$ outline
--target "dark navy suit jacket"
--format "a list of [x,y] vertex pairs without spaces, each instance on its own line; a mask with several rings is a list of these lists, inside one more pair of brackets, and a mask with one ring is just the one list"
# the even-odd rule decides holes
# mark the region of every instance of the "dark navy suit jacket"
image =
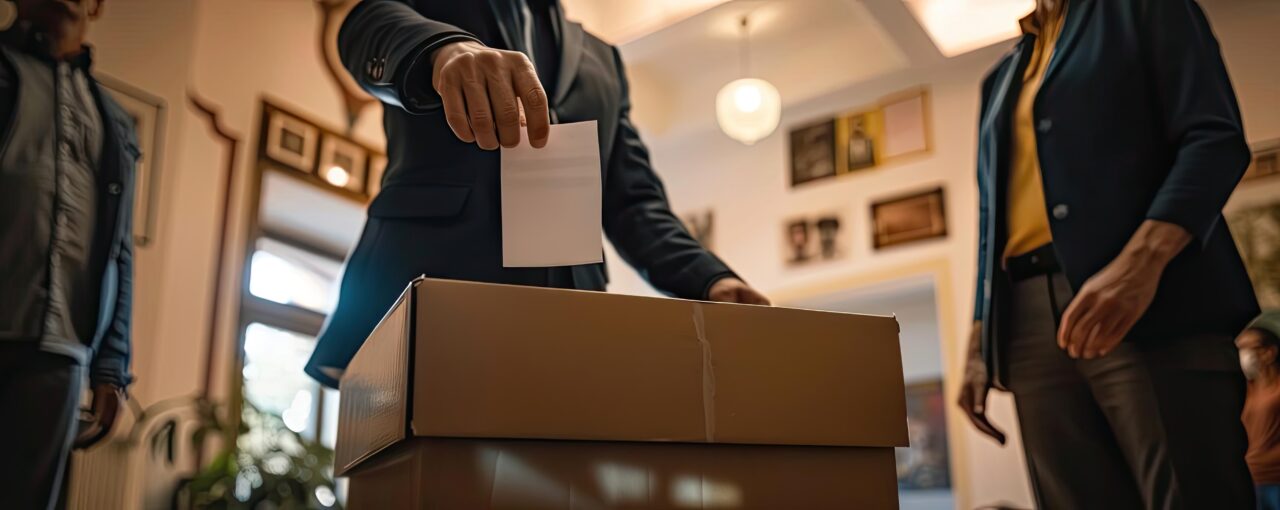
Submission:
[[[342,61],[362,87],[383,101],[389,161],[382,191],[369,208],[369,220],[345,270],[338,306],[322,333],[307,372],[325,385],[336,385],[336,377],[407,284],[417,275],[473,281],[604,290],[607,275],[603,264],[548,269],[502,268],[499,186],[499,153],[459,141],[448,126],[430,82],[431,52],[445,43],[475,39],[490,47],[517,50],[522,43],[513,2],[505,0],[364,0],[353,9],[341,28],[338,43]],[[563,18],[557,5],[553,5],[561,58],[554,89],[548,91],[553,123],[598,120],[603,187],[603,230],[622,257],[660,291],[682,298],[703,299],[714,281],[732,274],[727,266],[693,239],[670,209],[661,181],[652,168],[647,150],[629,117],[628,85],[618,51]]]
[[[1075,290],[1116,257],[1142,222],[1150,218],[1183,226],[1196,240],[1166,268],[1154,302],[1130,335],[1132,341],[1159,342],[1161,338],[1206,335],[1230,339],[1259,311],[1255,296],[1221,211],[1251,160],[1236,99],[1214,33],[1195,0],[1070,0],[1064,29],[1033,108],[1046,202],[1057,257]],[[978,177],[980,202],[979,269],[974,318],[984,321],[983,352],[992,369],[999,373],[999,348],[1007,318],[1009,283],[1000,259],[1006,239],[1005,198],[1009,162],[1011,121],[1035,36],[1027,35],[984,80],[979,137]]]

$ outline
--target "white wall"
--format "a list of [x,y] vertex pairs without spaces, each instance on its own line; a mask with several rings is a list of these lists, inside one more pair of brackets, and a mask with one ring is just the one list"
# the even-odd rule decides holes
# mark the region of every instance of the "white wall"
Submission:
[[[846,88],[814,100],[786,107],[779,132],[751,147],[742,146],[711,129],[683,137],[648,137],[656,167],[665,180],[676,212],[709,208],[715,209],[717,252],[747,279],[768,294],[790,300],[830,291],[842,285],[866,285],[882,281],[881,274],[928,273],[941,280],[938,294],[948,392],[954,396],[963,363],[963,347],[971,322],[976,233],[974,165],[979,78],[1009,45],[1004,44],[951,59],[929,69],[914,69]],[[935,147],[930,157],[867,171],[796,190],[787,188],[787,128],[871,103],[885,95],[917,85],[927,85],[932,91],[932,118]],[[1220,40],[1238,92],[1251,142],[1280,137],[1280,66],[1275,65],[1280,49],[1280,2],[1269,0],[1203,0]],[[1010,398],[996,394],[991,409],[992,420],[1011,433],[1011,444],[1003,449],[973,431],[961,415],[949,415],[959,509],[1004,501],[1028,508],[1032,503]],[[948,238],[876,253],[871,246],[869,206],[875,199],[939,185],[947,190]],[[855,231],[855,250],[849,259],[825,266],[796,270],[785,268],[779,247],[782,221],[793,215],[833,210],[842,210]],[[612,291],[650,295],[653,291],[622,263],[611,264]],[[1279,178],[1242,189],[1230,205],[1275,199],[1280,193]],[[931,261],[942,261],[940,271]],[[638,98],[636,109],[646,107]]]

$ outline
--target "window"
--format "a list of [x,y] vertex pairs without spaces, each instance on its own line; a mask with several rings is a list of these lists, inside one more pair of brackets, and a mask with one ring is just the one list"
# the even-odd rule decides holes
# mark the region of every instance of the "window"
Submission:
[[245,397],[261,411],[280,416],[288,428],[313,441],[317,436],[320,386],[302,371],[316,344],[315,338],[297,333],[264,325],[259,323],[253,323],[246,328],[244,346],[245,358],[243,372]]
[[331,312],[336,302],[341,262],[301,249],[271,238],[263,237],[257,241],[250,268],[250,294],[280,304],[290,305],[323,314]]

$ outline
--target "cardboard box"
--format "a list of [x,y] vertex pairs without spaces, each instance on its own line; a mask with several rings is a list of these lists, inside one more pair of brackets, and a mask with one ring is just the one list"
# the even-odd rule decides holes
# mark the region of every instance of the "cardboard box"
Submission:
[[[440,489],[466,498],[468,484],[480,483],[492,495],[521,487],[499,483],[502,463],[483,463],[484,454],[519,460],[563,493],[607,496],[604,486],[586,489],[581,473],[602,465],[629,465],[650,474],[657,484],[681,472],[739,487],[743,500],[733,508],[770,508],[760,503],[794,485],[791,503],[814,509],[829,495],[837,508],[896,508],[896,486],[892,448],[907,444],[904,392],[896,321],[892,318],[440,280],[420,279],[412,284],[353,359],[341,381],[336,471],[352,477],[352,494],[389,494],[384,486],[399,478],[406,508],[454,508]],[[547,508],[615,508],[627,502],[578,505],[574,503]],[[670,498],[640,504],[645,508],[681,507]],[[833,492],[820,490],[824,476],[843,480]],[[503,506],[492,503],[475,508],[542,508],[525,505]]]

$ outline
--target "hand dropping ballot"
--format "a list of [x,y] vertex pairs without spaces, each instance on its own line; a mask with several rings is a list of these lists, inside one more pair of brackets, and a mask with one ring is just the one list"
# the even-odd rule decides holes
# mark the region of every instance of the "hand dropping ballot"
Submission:
[[501,198],[503,261],[504,267],[547,267],[589,264],[602,262],[602,189],[597,122],[589,121],[569,124],[552,125],[548,143],[544,148],[536,149],[524,142],[512,149],[503,148],[501,152]]

